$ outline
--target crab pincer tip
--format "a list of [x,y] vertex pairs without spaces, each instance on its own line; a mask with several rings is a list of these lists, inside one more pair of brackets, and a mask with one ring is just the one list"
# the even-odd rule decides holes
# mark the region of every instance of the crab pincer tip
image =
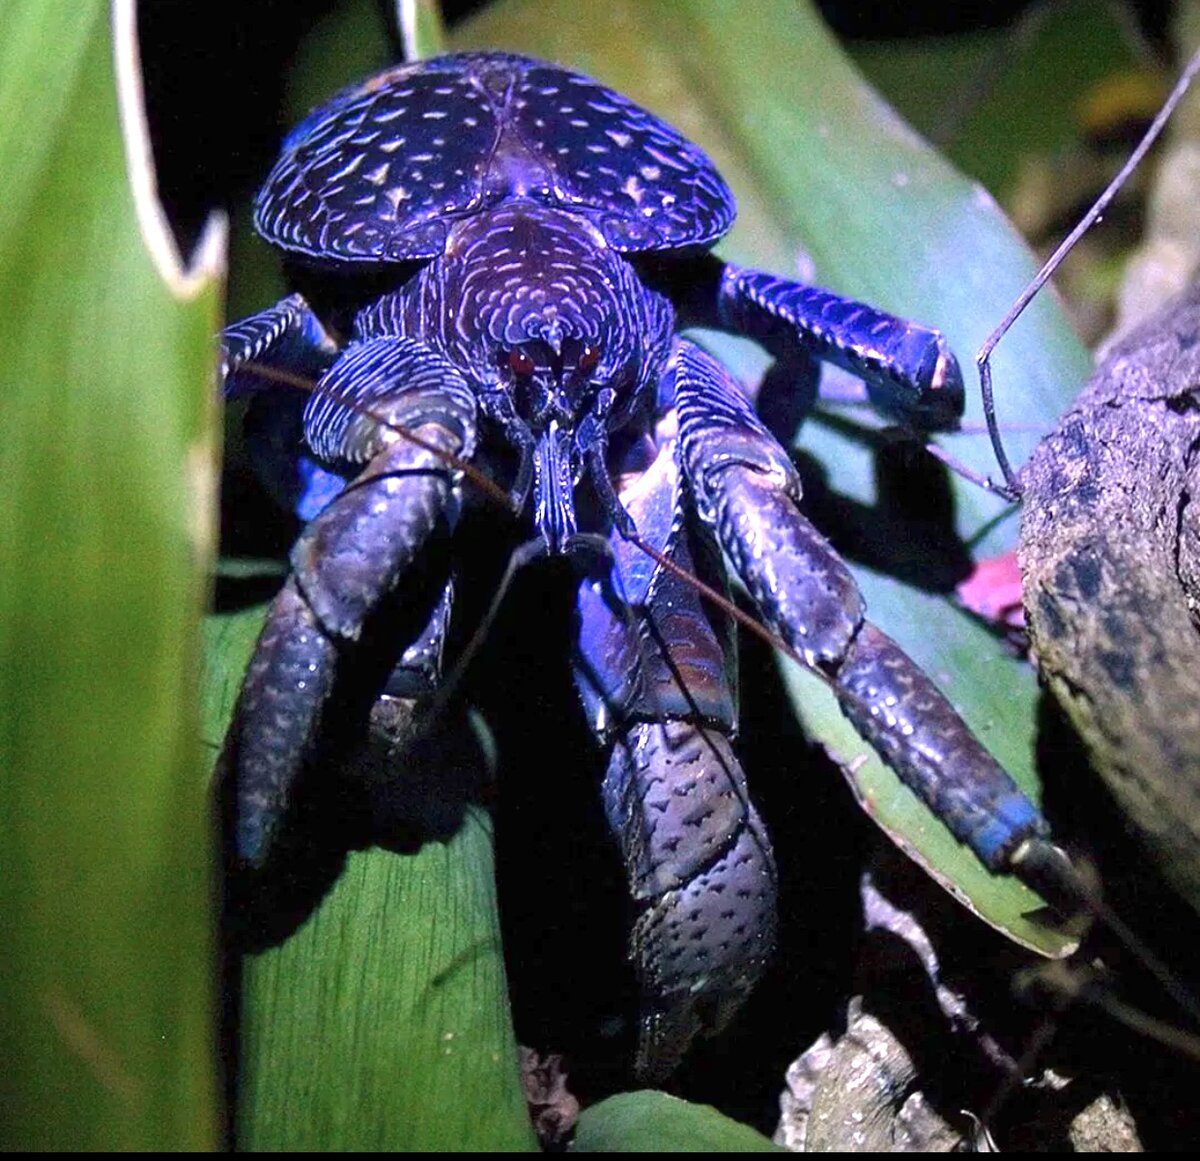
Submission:
[[1072,861],[1063,849],[1044,837],[1031,837],[1023,842],[1012,855],[1012,872],[1023,882],[1043,897],[1059,914],[1068,919],[1080,913],[1096,915],[1101,905],[1096,885]]

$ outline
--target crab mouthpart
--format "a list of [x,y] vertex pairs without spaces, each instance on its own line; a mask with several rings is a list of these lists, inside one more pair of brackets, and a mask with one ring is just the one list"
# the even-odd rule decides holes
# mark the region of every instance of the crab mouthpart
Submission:
[[517,404],[519,412],[531,431],[539,435],[544,434],[553,423],[561,428],[573,428],[581,411],[587,406],[571,398],[567,390],[554,381],[547,381],[539,377],[517,391]]
[[538,438],[534,455],[535,524],[550,553],[555,554],[562,552],[577,530],[574,496],[576,473],[573,430],[560,426],[557,420],[552,420]]

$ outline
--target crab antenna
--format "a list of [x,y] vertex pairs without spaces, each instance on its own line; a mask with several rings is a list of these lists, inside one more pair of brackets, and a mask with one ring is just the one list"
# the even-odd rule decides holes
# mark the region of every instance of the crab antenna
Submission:
[[976,356],[985,416],[990,440],[1005,482],[1003,488],[989,480],[986,486],[1007,498],[1019,499],[1023,488],[1005,453],[996,418],[990,363],[991,352],[1081,237],[1099,218],[1155,141],[1200,68],[1200,49],[1189,62],[1161,109],[1124,165],[1086,214],[1058,247],[1014,303],[1002,321],[981,346]]

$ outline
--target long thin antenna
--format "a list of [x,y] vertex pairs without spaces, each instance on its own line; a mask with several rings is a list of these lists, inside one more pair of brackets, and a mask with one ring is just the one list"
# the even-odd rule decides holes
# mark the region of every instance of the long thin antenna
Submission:
[[1154,120],[1129,158],[1088,212],[1058,247],[1017,299],[1002,321],[981,346],[976,356],[986,423],[995,456],[1004,478],[1004,486],[987,479],[985,486],[1010,500],[1020,499],[1022,488],[1005,452],[996,418],[990,363],[992,351],[1081,237],[1101,216],[1121,187],[1139,164],[1158,136],[1200,69],[1200,49],[1191,59]]

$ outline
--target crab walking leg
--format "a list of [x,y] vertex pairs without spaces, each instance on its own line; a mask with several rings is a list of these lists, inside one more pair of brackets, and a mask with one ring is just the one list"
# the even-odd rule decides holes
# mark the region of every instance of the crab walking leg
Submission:
[[316,734],[321,706],[329,696],[336,672],[336,642],[324,632],[299,591],[294,577],[290,577],[271,605],[246,673],[224,745],[217,776],[219,785],[233,779],[236,808],[235,845],[238,858],[254,866],[266,861],[275,831],[288,803],[293,782]]
[[762,341],[790,335],[820,358],[843,368],[864,381],[871,403],[884,414],[922,430],[956,428],[964,407],[964,390],[960,367],[942,333],[834,293],[763,272],[727,263],[722,274],[717,295],[717,316],[723,327]]
[[[445,456],[470,455],[474,439],[474,409],[464,381],[437,356],[408,341],[379,341],[351,349],[328,374],[330,392],[348,402],[316,416],[309,439],[325,436],[324,453],[348,462],[366,462],[366,467],[306,529],[292,551],[292,573],[269,612],[241,692],[222,758],[226,771],[236,779],[238,855],[254,865],[266,860],[274,831],[288,805],[291,785],[312,747],[342,649],[358,638],[365,620],[395,586],[434,529],[446,519],[456,483]],[[402,424],[420,445],[379,420]],[[345,388],[347,380],[355,385],[353,399]],[[369,413],[348,406],[369,404]]]
[[1038,810],[975,737],[930,679],[882,632],[864,620],[862,599],[851,576],[827,543],[799,512],[800,483],[788,456],[762,426],[727,371],[716,360],[690,343],[679,343],[672,363],[683,463],[702,519],[713,529],[768,624],[813,667],[829,676],[844,714],[899,776],[992,871],[1013,870],[1013,857],[1028,840],[1045,836],[1049,828]]
[[[793,375],[802,370],[798,387],[802,404],[811,404],[807,365],[814,358],[840,367],[863,382],[868,400],[883,414],[919,431],[954,430],[964,411],[965,395],[961,371],[945,337],[940,332],[829,291],[768,273],[727,263],[710,253],[651,267],[645,272],[648,282],[676,301],[683,325],[718,329],[752,338],[787,363]],[[832,398],[846,398],[841,386],[830,396],[828,383],[821,383],[820,394]]]
[[223,396],[228,400],[248,400],[243,429],[247,452],[261,480],[280,505],[308,521],[345,487],[346,478],[331,471],[300,451],[302,413],[307,396],[304,389],[319,381],[337,357],[337,345],[301,295],[296,292],[264,310],[227,327],[221,334],[220,369]]
[[[746,779],[730,745],[736,719],[733,639],[725,616],[707,607],[694,588],[613,533],[611,571],[584,579],[578,594],[579,637],[575,679],[592,728],[612,750],[602,794],[609,825],[621,849],[633,897],[639,910],[631,935],[631,953],[643,991],[637,1070],[644,1079],[664,1078],[677,1067],[695,1036],[719,1033],[757,981],[774,945],[776,878],[769,838],[747,794]],[[667,440],[650,468],[621,491],[621,500],[644,535],[688,573],[697,571],[712,581],[719,572],[719,557],[708,533],[690,520],[673,438]]]
[[745,777],[723,732],[691,722],[671,719],[634,724],[615,744],[602,792],[609,823],[620,843],[633,895],[642,908],[631,933],[630,951],[639,975],[643,1001],[636,1070],[644,1080],[660,1079],[675,1071],[696,1036],[720,1033],[755,986],[774,947],[777,886],[773,857],[767,834],[748,797]]
[[256,374],[255,368],[262,364],[287,370],[296,375],[317,377],[325,372],[336,356],[336,345],[301,294],[293,293],[263,311],[231,325],[222,332],[220,371],[225,399],[234,399],[277,386],[269,377]]

